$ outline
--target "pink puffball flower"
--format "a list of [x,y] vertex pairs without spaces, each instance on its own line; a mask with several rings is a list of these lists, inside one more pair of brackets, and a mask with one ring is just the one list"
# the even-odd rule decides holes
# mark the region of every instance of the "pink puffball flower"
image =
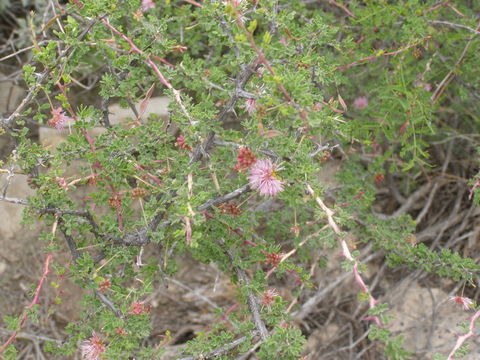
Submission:
[[354,105],[356,109],[362,109],[367,107],[368,105],[368,98],[364,96],[363,97],[359,97],[354,100]]
[[256,101],[255,99],[251,98],[247,98],[245,102],[245,109],[247,112],[247,113],[251,114],[255,112],[257,106]]
[[55,128],[59,131],[63,130],[68,123],[69,122],[73,120],[73,119],[66,115],[65,111],[60,107],[55,108],[57,109],[51,109],[52,118],[49,119],[47,123],[51,126]]
[[142,315],[147,314],[150,312],[150,308],[149,306],[144,304],[145,303],[138,302],[134,302],[131,304],[131,308],[129,312],[128,313],[132,315]]
[[262,306],[266,306],[270,311],[271,306],[275,301],[275,297],[277,297],[280,295],[279,294],[275,288],[274,288],[266,290],[262,293],[261,302]]
[[151,0],[142,0],[142,3],[141,8],[143,12],[145,12],[151,9],[156,7],[155,3]]
[[106,350],[105,346],[102,340],[98,334],[94,333],[90,339],[83,341],[81,348],[83,360],[102,360],[101,356]]
[[473,301],[470,299],[466,297],[456,296],[451,296],[449,300],[460,306],[465,310],[469,310],[473,304]]
[[259,191],[260,195],[270,197],[275,197],[279,192],[283,191],[283,184],[276,174],[277,168],[271,161],[270,159],[264,159],[260,160],[257,160],[250,170],[250,174],[248,177],[250,185],[252,188]]
[[60,177],[56,177],[55,181],[56,181],[59,186],[66,191],[69,190],[69,187],[65,179],[66,178]]

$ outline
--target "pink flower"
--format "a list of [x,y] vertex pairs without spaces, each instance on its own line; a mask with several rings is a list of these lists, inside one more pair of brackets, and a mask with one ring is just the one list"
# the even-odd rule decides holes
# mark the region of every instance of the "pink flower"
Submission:
[[298,236],[300,232],[300,230],[301,230],[299,226],[294,226],[290,228],[290,232],[294,233],[296,237],[297,236]]
[[432,87],[430,83],[423,83],[423,89],[426,91],[430,92],[432,89]]
[[128,313],[132,315],[142,315],[146,314],[150,312],[150,308],[149,306],[139,302],[133,302],[130,306],[131,308],[129,312]]
[[285,254],[283,253],[278,253],[271,252],[273,253],[266,253],[266,258],[265,262],[268,266],[270,263],[273,267],[277,267],[280,263],[282,259]]
[[473,302],[472,300],[466,297],[456,296],[451,296],[449,300],[462,307],[463,307],[464,310],[469,310]]
[[252,98],[247,98],[245,102],[245,109],[247,112],[247,113],[251,114],[254,112],[255,112],[257,104],[256,105],[256,100]]
[[263,196],[275,197],[279,192],[283,191],[283,183],[278,177],[276,173],[277,169],[270,159],[256,161],[250,170],[250,174],[248,177],[251,187],[256,190]]
[[263,292],[262,296],[261,301],[262,306],[266,306],[269,310],[271,305],[272,304],[273,304],[275,300],[275,296],[276,297],[280,296],[275,288],[273,288]]
[[101,356],[105,351],[105,346],[102,340],[98,334],[94,333],[91,338],[83,342],[81,347],[82,355],[83,359],[88,360],[101,360]]
[[65,179],[66,178],[60,177],[56,177],[55,181],[56,181],[58,185],[66,191],[69,189],[68,185]]
[[479,187],[480,185],[480,179],[479,181],[475,181],[477,182],[470,188],[469,193],[469,200],[471,200],[474,195],[474,193],[475,189]]
[[142,4],[141,7],[143,12],[145,12],[152,8],[155,8],[156,5],[155,4],[152,0],[142,0]]
[[180,135],[179,137],[178,135],[175,145],[176,146],[180,148],[185,150],[190,151],[192,150],[190,146],[188,145],[184,136],[182,135]]
[[60,131],[64,129],[68,122],[72,121],[72,118],[71,118],[65,114],[65,111],[60,107],[55,108],[57,109],[51,109],[52,118],[49,119],[47,123],[51,126],[56,128],[56,129]]
[[234,170],[241,172],[245,171],[247,169],[251,166],[256,162],[256,160],[255,156],[250,149],[250,148],[241,146],[238,152],[237,159],[237,163],[234,167]]
[[354,100],[354,104],[355,108],[360,109],[362,109],[368,106],[368,98],[366,97],[359,97]]

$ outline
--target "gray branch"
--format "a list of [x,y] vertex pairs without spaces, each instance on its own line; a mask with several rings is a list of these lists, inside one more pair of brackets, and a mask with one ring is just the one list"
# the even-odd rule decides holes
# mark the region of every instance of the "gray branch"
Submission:
[[[242,71],[238,75],[235,81],[235,87],[230,99],[224,107],[218,116],[218,122],[223,123],[228,115],[233,109],[238,100],[246,94],[249,94],[244,91],[244,88],[251,77],[255,72],[259,64],[258,59],[256,59],[249,64],[243,66]],[[204,156],[213,144],[213,141],[215,137],[215,132],[213,131],[208,134],[207,139],[196,147],[193,152],[190,159],[189,165],[190,165],[199,160]]]
[[459,28],[462,29],[467,30],[477,35],[480,35],[480,31],[478,31],[474,29],[464,25],[453,23],[446,21],[429,21],[430,24],[435,25],[444,25],[455,28]]
[[[13,123],[20,114],[24,111],[26,107],[32,100],[36,94],[43,84],[47,81],[50,74],[55,67],[54,65],[50,68],[46,68],[38,77],[36,82],[29,91],[27,95],[20,104],[8,118],[4,119],[0,119],[0,123],[6,128],[11,128]],[[76,47],[72,45],[68,47],[63,51],[59,55],[57,59],[57,65],[66,58],[70,58],[73,54]],[[83,32],[79,35],[78,40],[82,41],[93,26],[93,25],[100,20],[96,18],[90,21],[87,25]]]
[[247,184],[231,192],[216,198],[208,200],[208,201],[198,207],[198,210],[201,211],[205,210],[217,205],[227,202],[236,198],[242,195],[251,191],[251,188],[249,184]]
[[[179,360],[199,360],[204,359],[202,360],[211,359],[220,356],[221,356],[229,352],[241,344],[249,339],[249,336],[244,336],[231,342],[208,353],[197,356],[191,356],[178,359]],[[254,336],[258,334],[258,331],[253,331],[252,334]]]
[[[261,337],[263,341],[268,337],[269,333],[260,315],[259,307],[257,297],[249,290],[247,296],[247,301],[250,311],[252,315],[253,322]],[[244,286],[248,287],[250,283],[247,275],[243,269],[238,266],[234,265],[235,262],[232,253],[227,249],[223,240],[224,239],[220,240],[220,244],[230,259],[232,265],[235,270],[240,281]]]

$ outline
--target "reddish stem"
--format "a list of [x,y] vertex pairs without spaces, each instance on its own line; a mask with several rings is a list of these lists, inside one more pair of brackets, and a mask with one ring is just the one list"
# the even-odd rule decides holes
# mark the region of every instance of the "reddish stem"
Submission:
[[480,317],[480,310],[478,310],[472,317],[470,320],[469,326],[469,330],[466,334],[458,336],[458,338],[454,347],[450,353],[448,357],[448,360],[453,360],[455,352],[460,348],[467,339],[475,335],[474,332],[475,324],[476,320]]
[[193,5],[200,8],[203,8],[203,6],[197,2],[193,0],[184,0],[184,1]]
[[49,253],[46,258],[44,264],[44,270],[35,291],[35,294],[30,304],[26,306],[21,317],[21,320],[18,326],[18,329],[14,331],[8,339],[0,348],[0,354],[4,352],[9,345],[14,342],[19,332],[23,327],[25,323],[28,318],[28,313],[27,309],[31,309],[34,305],[38,304],[40,293],[48,274],[50,271],[49,265],[53,255],[52,253]]
[[174,93],[175,100],[180,107],[183,113],[188,119],[193,126],[194,122],[188,112],[181,99],[180,95],[180,91],[175,89],[172,84],[168,81],[155,63],[151,60],[149,55],[145,53],[135,45],[131,38],[130,38],[110,24],[107,18],[101,18],[102,23],[123,39],[128,43],[132,51],[145,57],[144,62],[153,69],[162,84]]

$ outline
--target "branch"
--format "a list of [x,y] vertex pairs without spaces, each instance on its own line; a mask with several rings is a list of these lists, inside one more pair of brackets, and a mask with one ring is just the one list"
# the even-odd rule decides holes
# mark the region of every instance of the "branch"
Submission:
[[[225,354],[229,352],[236,347],[249,339],[249,336],[244,336],[231,342],[212,351],[206,354],[202,354],[198,356],[185,357],[177,360],[194,360],[209,359],[224,355]],[[258,331],[253,331],[252,334],[254,336],[258,334]]]
[[469,330],[466,334],[458,336],[458,338],[454,347],[448,356],[448,360],[453,360],[455,352],[461,347],[466,340],[475,335],[474,332],[475,324],[476,320],[480,317],[480,310],[478,310],[472,317],[470,320],[469,329]]
[[198,210],[201,211],[205,210],[217,205],[227,202],[240,196],[251,191],[251,188],[249,184],[247,184],[231,192],[213,199],[209,200],[203,204],[198,207]]
[[2,196],[1,198],[0,196],[0,201],[4,201],[12,203],[26,206],[28,205],[28,201],[23,199],[7,197],[6,196]]
[[105,18],[100,19],[104,25],[110,29],[116,34],[126,41],[129,45],[131,50],[136,53],[145,57],[144,61],[148,66],[152,68],[162,84],[163,85],[173,92],[176,103],[178,104],[182,112],[189,121],[192,126],[198,121],[194,121],[189,113],[182,100],[180,96],[180,91],[176,89],[172,85],[163,74],[155,63],[150,59],[149,55],[144,52],[135,45],[132,39],[128,37],[123,33],[110,24],[109,20]]
[[[0,124],[7,128],[11,128],[13,123],[19,115],[23,112],[27,105],[31,102],[39,88],[48,80],[48,77],[54,68],[62,62],[68,63],[68,59],[72,56],[76,47],[74,46],[68,46],[65,50],[61,52],[57,59],[56,63],[52,68],[47,68],[39,75],[37,80],[33,87],[29,91],[27,95],[9,117],[5,119],[0,119]],[[90,21],[87,25],[83,32],[78,36],[78,41],[82,41],[93,26],[99,19],[95,18]]]
[[[99,233],[99,228],[90,212],[87,210],[81,210],[61,209],[49,207],[47,208],[39,209],[35,210],[41,215],[43,214],[66,215],[70,215],[74,216],[85,217],[90,224],[92,228],[92,233],[99,238],[105,237]],[[0,197],[0,201],[4,201],[16,204],[25,206],[29,206],[29,202],[23,199],[6,197]]]
[[[75,241],[71,235],[68,235],[64,228],[62,226],[63,221],[62,218],[59,218],[58,221],[62,233],[66,240],[69,249],[73,259],[76,264],[78,258],[80,254],[77,248]],[[121,311],[118,310],[115,306],[105,295],[100,292],[95,290],[94,292],[101,302],[120,318],[124,317]],[[88,284],[88,282],[92,283],[92,281],[86,280]]]
[[[355,281],[358,284],[362,291],[364,293],[368,296],[369,300],[369,305],[370,309],[374,308],[379,300],[375,299],[366,285],[358,270],[359,264],[358,260],[353,257],[347,244],[345,240],[341,236],[341,231],[339,227],[333,218],[334,212],[326,206],[323,202],[320,197],[316,196],[314,191],[308,183],[306,187],[308,192],[313,197],[314,197],[317,203],[324,212],[326,213],[329,225],[337,236],[340,242],[342,252],[346,259],[353,263],[353,273]],[[367,319],[372,320],[379,326],[383,326],[382,322],[378,316],[372,316]]]
[[[344,273],[339,276],[333,281],[324,287],[320,289],[314,294],[296,311],[292,315],[293,319],[298,323],[302,321],[313,312],[321,301],[325,299],[330,292],[338,288],[338,287],[349,275],[348,273]],[[367,256],[364,260],[365,263],[370,261],[380,256],[382,254],[379,252]]]
[[[250,291],[248,291],[247,296],[247,300],[249,308],[253,318],[253,322],[255,326],[259,332],[262,340],[266,339],[269,333],[260,315],[259,307],[257,299],[254,294]],[[225,248],[226,247],[222,239],[220,243],[228,257],[229,257],[233,267],[235,270],[239,279],[243,284],[247,289],[249,285],[249,280],[244,270],[238,266],[234,265],[234,258],[231,252]]]
[[0,348],[0,354],[2,354],[5,350],[16,338],[28,318],[28,310],[33,308],[34,305],[38,304],[40,293],[48,274],[50,271],[50,262],[53,258],[53,254],[49,253],[46,258],[44,264],[44,270],[36,288],[34,296],[30,304],[26,306],[21,317],[21,319],[16,331],[14,331],[4,344]]
[[436,25],[442,25],[451,26],[449,27],[464,29],[474,33],[476,35],[480,35],[480,31],[477,30],[464,25],[453,23],[446,21],[429,21],[429,24]]
[[[253,34],[245,27],[243,19],[241,15],[234,6],[234,11],[236,18],[236,22],[247,38],[253,51],[257,54],[259,63],[263,64],[270,74],[274,77],[276,77],[276,73],[273,67],[260,47],[256,43]],[[303,109],[297,104],[281,82],[277,82],[276,86],[278,90],[282,93],[286,101],[292,105],[297,111],[304,124],[305,128],[309,127],[308,126],[308,121],[307,112]]]
[[355,61],[349,64],[343,66],[337,67],[336,71],[337,70],[341,71],[346,70],[354,66],[360,65],[369,62],[371,62],[379,58],[383,57],[394,56],[408,50],[409,49],[418,45],[423,42],[428,40],[431,39],[431,36],[427,36],[409,45],[404,46],[397,50],[389,52],[380,53],[363,58]]
[[67,245],[74,261],[75,263],[80,255],[80,254],[77,249],[77,247],[75,241],[72,236],[68,234],[62,226],[64,220],[60,217],[58,221],[60,226],[60,229],[67,243]]
[[[438,100],[443,93],[445,89],[454,78],[459,69],[459,67],[463,61],[474,39],[474,37],[468,41],[463,50],[460,56],[455,63],[453,67],[440,83],[436,89],[431,97],[431,102],[434,103]],[[477,26],[476,31],[480,30],[480,22]]]
[[113,243],[120,244],[128,246],[139,246],[144,245],[150,242],[151,236],[151,232],[154,232],[158,226],[165,227],[169,225],[171,221],[167,220],[160,223],[164,216],[164,212],[158,212],[154,217],[150,223],[145,227],[135,232],[129,233],[122,237],[110,238]]
[[[258,59],[254,59],[250,64],[242,66],[242,70],[237,76],[235,83],[235,87],[230,99],[224,107],[218,116],[217,122],[222,123],[224,122],[227,116],[232,110],[237,102],[242,96],[244,93],[244,88],[251,77],[255,72],[259,65]],[[208,150],[212,145],[214,140],[215,134],[214,130],[208,134],[207,139],[203,143],[198,145],[194,150],[191,156],[189,164],[190,165],[199,160]]]

